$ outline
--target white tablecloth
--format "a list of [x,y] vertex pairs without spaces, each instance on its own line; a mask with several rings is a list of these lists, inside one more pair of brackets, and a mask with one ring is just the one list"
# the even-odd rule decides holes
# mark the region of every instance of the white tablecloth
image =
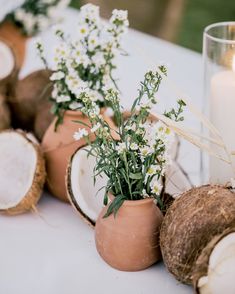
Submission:
[[[31,213],[14,217],[0,216],[0,294],[75,294],[79,293],[86,294],[90,293],[103,294],[111,293],[148,294],[176,294],[193,293],[192,288],[179,283],[167,272],[163,264],[159,263],[144,271],[130,273],[117,271],[105,264],[96,251],[94,241],[93,229],[83,222],[70,205],[64,204],[48,195],[44,194],[38,206],[39,214]],[[138,84],[147,69],[152,68],[163,61],[169,64],[169,76],[172,81],[189,96],[195,105],[202,107],[202,64],[200,55],[191,51],[147,35],[131,30],[126,39],[126,49],[130,56],[119,58],[117,76],[121,78],[120,83],[124,105],[128,108],[135,97]],[[199,151],[187,142],[182,142],[179,160],[189,174],[194,183],[199,183]],[[34,70],[43,67],[35,51],[33,38],[28,45],[26,62],[21,74],[21,78]],[[164,106],[170,106],[177,98],[175,92],[163,83],[159,96]],[[65,30],[73,33],[78,13],[74,10],[69,9],[65,15]],[[47,49],[52,49],[53,45],[52,31],[48,30],[42,37]],[[199,129],[199,124],[188,112],[186,116],[187,124],[194,128]]]

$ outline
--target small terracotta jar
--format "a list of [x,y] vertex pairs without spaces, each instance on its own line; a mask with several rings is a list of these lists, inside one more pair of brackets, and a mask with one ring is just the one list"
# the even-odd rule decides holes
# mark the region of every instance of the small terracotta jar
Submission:
[[[62,124],[58,125],[56,132],[55,127],[56,118],[54,119],[45,133],[42,140],[42,146],[45,156],[46,160],[47,176],[47,186],[52,195],[56,197],[65,202],[69,202],[67,196],[65,180],[67,167],[71,157],[76,150],[86,145],[86,140],[83,138],[76,142],[73,137],[75,131],[76,131],[80,128],[86,128],[89,132],[89,128],[81,124],[74,122],[75,121],[81,121],[86,124],[90,125],[89,119],[79,111],[66,111],[64,115],[63,122]],[[114,126],[112,120],[108,117],[104,117],[105,121],[113,128]],[[92,134],[90,138],[92,141]]]
[[26,43],[29,38],[22,33],[21,29],[16,26],[15,24],[10,21],[4,21],[0,26],[0,38],[2,38],[6,43],[10,45],[14,52],[15,53],[17,68],[21,68],[23,64],[25,58],[26,44]]
[[164,217],[152,198],[140,200],[126,200],[118,211],[115,217],[112,214],[106,218],[103,217],[107,210],[107,206],[103,208],[96,223],[95,230],[95,240],[97,250],[102,258],[112,267],[124,271],[137,271],[145,269],[161,259],[161,255],[159,243],[159,238],[160,228],[163,218]]

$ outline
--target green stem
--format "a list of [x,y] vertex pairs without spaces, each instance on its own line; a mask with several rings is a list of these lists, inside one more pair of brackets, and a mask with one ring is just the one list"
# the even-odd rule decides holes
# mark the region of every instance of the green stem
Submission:
[[126,154],[124,151],[124,155],[123,158],[124,156],[124,161],[125,167],[127,174],[127,180],[128,188],[131,200],[133,200],[132,191],[131,192],[131,187],[129,179],[129,169],[128,167]]

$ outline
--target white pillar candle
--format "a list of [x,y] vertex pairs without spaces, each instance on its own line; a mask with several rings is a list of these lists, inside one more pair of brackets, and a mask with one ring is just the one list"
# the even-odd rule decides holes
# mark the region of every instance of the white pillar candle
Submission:
[[[225,144],[230,152],[235,150],[235,55],[233,61],[233,70],[222,71],[214,75],[211,80],[210,112],[210,119],[213,124],[217,129],[221,135]],[[213,183],[225,184],[232,178],[235,176],[234,172],[235,164],[235,158],[233,155],[233,164],[232,166],[214,157],[210,157],[210,182]],[[226,156],[224,152],[219,148],[215,148],[215,145],[212,149],[224,157]]]

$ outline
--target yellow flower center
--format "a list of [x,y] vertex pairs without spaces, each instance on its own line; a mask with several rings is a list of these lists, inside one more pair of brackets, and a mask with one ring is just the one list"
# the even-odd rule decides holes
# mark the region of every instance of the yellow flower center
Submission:
[[150,167],[151,168],[149,168],[147,173],[149,174],[153,174],[154,173],[154,169]]
[[171,131],[170,131],[169,127],[168,129],[167,127],[165,132],[168,136],[169,135]]
[[86,29],[84,28],[83,28],[79,31],[83,34],[87,33],[86,32]]

